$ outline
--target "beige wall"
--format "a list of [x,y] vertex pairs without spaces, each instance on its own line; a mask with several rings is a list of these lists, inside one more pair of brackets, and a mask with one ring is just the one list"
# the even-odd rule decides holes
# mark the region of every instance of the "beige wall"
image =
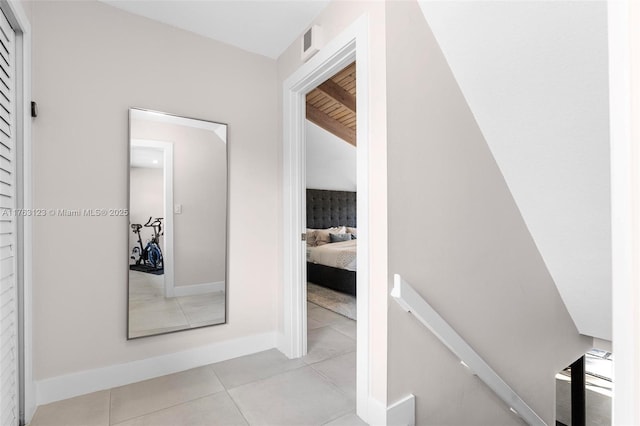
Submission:
[[[555,374],[591,347],[591,340],[578,334],[488,147],[416,2],[389,2],[387,6],[387,45],[389,216],[389,272],[401,274],[549,425],[555,422]],[[416,395],[416,424],[458,425],[523,424],[485,385],[460,365],[460,361],[414,318],[392,301],[389,307],[388,393],[391,401],[411,392]]]
[[73,2],[36,2],[32,3],[33,53],[33,99],[38,102],[40,115],[33,123],[34,206],[40,208],[124,208],[127,204],[128,108],[133,106],[229,123],[230,158],[229,324],[126,342],[127,217],[36,217],[33,232],[34,375],[36,380],[166,354],[239,337],[276,330],[277,265],[281,261],[273,247],[280,234],[275,226],[280,216],[277,194],[280,188],[277,125],[276,62],[91,1]]
[[[344,1],[338,0],[330,3],[313,23],[321,26],[324,40],[329,42],[365,14],[368,20],[370,42],[368,59],[370,64],[369,89],[369,174],[370,196],[369,210],[370,256],[370,295],[371,309],[369,315],[370,326],[372,331],[370,335],[371,391],[372,396],[379,402],[384,404],[386,400],[387,341],[386,337],[387,319],[387,221],[386,126],[385,9],[384,2],[374,1]],[[300,55],[300,37],[278,59],[279,85],[303,64]],[[282,328],[282,311],[279,310],[279,323]],[[278,193],[280,206],[282,193],[279,188]],[[282,289],[278,297],[282,304]],[[278,155],[282,155],[280,144]],[[283,245],[280,238],[280,250]]]
[[[230,129],[230,219],[229,325],[126,342],[126,218],[37,218],[34,223],[34,368],[38,379],[165,354],[231,338],[274,330],[282,321],[281,258],[282,212],[279,84],[301,65],[298,39],[276,62],[89,1],[85,2],[37,2],[32,5],[33,47],[33,94],[41,112],[34,124],[34,203],[37,208],[126,207],[127,109],[134,106],[227,122]],[[494,396],[465,371],[435,339],[391,302],[389,310],[389,350],[387,363],[387,310],[390,273],[401,272],[547,421],[552,421],[552,375],[589,345],[578,337],[490,154],[416,4],[333,1],[317,19],[329,41],[361,15],[368,13],[371,39],[370,132],[371,239],[371,334],[372,393],[380,402],[387,399],[387,366],[389,367],[389,401],[413,391],[417,397],[417,424],[507,423],[514,419]],[[92,243],[100,247],[101,265],[96,268]],[[389,195],[389,236],[387,232],[387,191]],[[389,155],[389,180],[387,189],[387,148]]]
[[211,130],[200,129],[184,125],[135,119],[131,126],[131,138],[170,142],[173,146],[173,203],[182,205],[182,214],[173,214],[174,226],[174,286],[192,285],[225,281],[226,239],[226,194],[227,175],[226,152],[227,144],[223,141]]

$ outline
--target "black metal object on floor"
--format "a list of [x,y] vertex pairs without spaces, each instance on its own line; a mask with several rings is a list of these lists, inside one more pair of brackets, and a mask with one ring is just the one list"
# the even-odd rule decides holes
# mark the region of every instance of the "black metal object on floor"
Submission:
[[586,426],[586,390],[585,367],[585,357],[583,356],[570,365],[571,371],[571,426]]
[[129,265],[130,270],[132,270],[151,274],[158,275],[163,275],[164,273],[164,268],[154,268],[153,266],[141,264],[140,265],[132,264],[133,265]]

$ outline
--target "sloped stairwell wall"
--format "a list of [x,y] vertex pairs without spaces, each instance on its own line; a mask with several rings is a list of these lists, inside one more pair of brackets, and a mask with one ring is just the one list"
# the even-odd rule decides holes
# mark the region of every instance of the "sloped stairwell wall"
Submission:
[[[416,2],[387,2],[386,19],[387,60],[389,272],[401,274],[549,425],[555,422],[555,387],[554,374],[590,348],[590,339],[580,336],[537,249],[500,171],[430,29]],[[416,395],[416,425],[504,425],[524,423],[458,361],[438,339],[390,300],[388,316],[388,401],[392,402],[409,393]]]
[[419,0],[419,5],[485,138],[565,304],[580,333],[611,341],[612,312],[611,303],[611,189],[610,174],[608,48],[607,2],[602,0],[572,1],[445,1]]

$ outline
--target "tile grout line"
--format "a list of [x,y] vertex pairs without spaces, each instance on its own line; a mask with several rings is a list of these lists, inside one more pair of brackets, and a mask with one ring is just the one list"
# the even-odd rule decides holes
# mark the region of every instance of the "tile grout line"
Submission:
[[354,350],[349,350],[345,352],[341,352],[327,358],[326,358],[309,363],[306,363],[306,366],[310,367],[326,361],[332,360],[341,356],[356,352],[356,349],[352,349]]
[[[323,359],[312,362],[308,362],[304,360],[304,357],[302,357],[304,362],[309,366],[315,364],[344,355],[348,353],[355,352],[357,347],[357,340],[341,332],[330,325],[326,325],[313,329],[313,331],[318,330],[324,328],[328,328],[342,336],[356,343],[356,347],[352,350],[348,350],[345,352],[341,352],[328,357],[328,358]],[[310,355],[308,351],[307,356]]]
[[357,335],[355,339],[352,336],[348,335],[344,332],[336,328],[331,325],[329,325],[331,328],[345,336],[357,342]]
[[200,396],[196,398],[185,401],[178,404],[171,405],[166,407],[133,417],[128,418],[121,421],[111,426],[117,426],[120,424],[154,414],[187,404],[215,395],[223,392],[227,393],[225,389],[215,392]]
[[[324,426],[330,423],[347,415],[353,412],[354,411],[350,410],[349,411],[342,413],[322,424],[321,426]],[[357,414],[355,414],[356,416],[357,418]],[[354,409],[355,411],[355,406]]]
[[[223,387],[224,391],[230,399],[242,417],[245,421],[247,425],[251,426],[251,425],[241,408],[233,397],[230,393],[231,388],[227,388],[227,386],[220,378],[215,371],[214,366],[215,362],[214,364],[210,364],[208,365],[211,369],[216,377],[219,381]],[[252,383],[254,382],[249,382]]]
[[203,399],[226,391],[225,389],[216,392],[210,393],[185,401],[171,405],[146,413],[132,417],[124,419],[115,424],[110,426],[116,426],[123,423],[153,414],[183,405]]
[[178,305],[186,320],[187,324],[188,327],[191,328],[193,326],[192,323],[190,316],[186,313],[180,301],[180,297],[176,297],[176,301]]
[[[124,419],[119,422],[115,424],[109,426],[117,426],[118,424],[155,413],[171,408],[172,408],[204,398],[214,395],[226,390],[226,388],[213,369],[211,370],[214,375],[215,379],[216,378],[223,388],[224,389],[214,392],[208,393],[192,399],[171,405],[146,413],[136,416]],[[179,374],[184,372],[178,372],[159,377],[165,377],[172,374]],[[143,382],[147,380],[143,380],[143,381],[130,384],[131,385]],[[212,364],[208,364],[207,367],[213,366]],[[200,366],[195,368],[201,368]],[[128,384],[123,386],[129,386]],[[111,392],[110,394],[110,400],[111,398]],[[147,379],[150,380],[155,380],[153,379]],[[188,369],[184,371],[189,371]]]
[[[348,398],[350,396],[343,390],[328,376],[315,368],[314,365],[316,366],[322,362],[328,361],[357,351],[354,350],[339,354],[317,362],[307,364],[312,370],[322,378],[335,390],[340,394]],[[332,322],[317,328],[328,327],[342,335],[352,340],[357,343],[357,336],[355,338],[334,327]],[[328,424],[352,412],[352,409],[343,413],[338,414],[323,424],[323,426]],[[353,321],[357,326],[357,320],[352,319],[340,314],[318,305],[315,306],[324,309],[340,316],[348,320]],[[353,411],[357,408],[354,406]]]
[[324,311],[326,311],[332,314],[337,315],[341,318],[347,319],[352,321],[356,321],[357,320],[357,316],[356,314],[356,319],[351,318],[345,315],[340,313],[324,307],[316,304],[312,302],[308,302],[314,304],[315,306],[307,310],[316,310],[320,309]]
[[224,388],[229,392],[239,388],[245,386],[267,380],[278,376],[284,374],[296,371],[305,368],[310,367],[309,364],[304,363],[297,367],[287,370],[276,373],[272,375],[254,380],[249,382],[243,383],[234,387],[228,389]]
[[[349,397],[349,395],[339,387],[337,383],[335,383],[332,379],[322,372],[313,367],[313,365],[316,365],[320,363],[316,363],[308,366],[315,372],[327,381],[333,387],[341,394],[347,397]],[[352,352],[349,352],[338,356],[340,356],[349,354]],[[335,359],[333,358],[329,358],[328,360]],[[357,396],[356,394],[356,398],[357,400]]]
[[238,404],[238,403],[229,392],[225,390],[225,391],[231,400],[234,405],[238,410],[241,415],[247,424],[247,425],[251,426],[251,424],[245,414],[241,408]]
[[[282,371],[277,372],[273,374],[230,387],[226,385],[217,375],[213,366],[218,363],[206,365],[210,367],[224,388],[228,392],[234,390],[240,387],[266,380],[280,375],[299,370],[306,367],[311,367],[316,364],[334,359],[357,351],[354,349],[338,353],[326,358],[312,362],[307,362],[303,357],[297,358],[303,363],[299,366]],[[348,336],[344,336],[353,340],[356,340]],[[318,328],[330,327],[327,325]],[[246,355],[246,356],[255,355],[255,354]],[[331,327],[334,331],[339,331],[334,329]],[[220,362],[228,362],[229,360]],[[238,358],[233,358],[232,360]]]
[[[345,396],[346,398],[350,397],[343,391],[329,378],[326,375],[309,365],[313,372],[315,373],[322,379],[332,388],[341,395]],[[326,422],[321,425],[325,425],[351,412],[353,410],[357,410],[355,405],[344,412],[340,412],[334,417],[333,417]],[[333,358],[328,358],[331,359]]]
[[[121,423],[156,413],[205,398],[209,396],[225,391],[249,426],[250,423],[240,407],[229,391],[242,386],[248,385],[276,377],[280,375],[306,368],[311,368],[311,370],[322,378],[333,388],[342,395],[347,396],[331,379],[313,367],[313,365],[333,359],[354,352],[356,350],[336,354],[325,359],[309,363],[305,362],[304,357],[300,359],[304,362],[300,366],[265,377],[258,379],[230,388],[222,381],[215,371],[214,364],[208,364],[207,366],[223,388],[221,391],[210,393],[199,397],[161,408],[153,411],[129,418],[123,419],[120,422],[113,425],[111,423],[111,403],[112,397],[111,392],[113,388],[110,389],[109,425],[114,426]],[[323,328],[327,327],[352,340],[356,340],[349,336],[332,327],[330,323],[318,328]],[[342,413],[341,415],[329,421],[335,420],[346,413]],[[178,303],[181,309],[183,307]]]
[[343,318],[346,319],[353,321],[357,321],[357,313],[356,315],[356,319],[351,318],[345,315],[327,308],[323,306],[317,304],[311,301],[309,301],[307,302],[313,304],[316,306],[311,309],[318,309],[318,308],[332,313],[338,315]]
[[[344,320],[348,321],[352,321],[357,327],[357,321],[345,317],[344,319],[340,319],[340,321],[333,321],[325,323],[326,322],[321,322],[313,318],[310,318],[320,324],[318,327],[316,327],[309,330],[314,330],[325,327],[330,327],[337,331],[341,332],[341,334],[346,334],[334,327],[335,325]],[[347,335],[347,337],[352,338],[350,339],[356,340],[352,337]]]
[[[259,379],[239,385],[226,391],[229,396],[236,406],[249,426],[251,426],[251,424],[245,415],[242,409],[234,398],[230,391],[246,386],[255,384],[256,383],[272,379],[279,376],[307,368],[308,369],[315,374],[331,388],[343,396],[348,398],[348,395],[344,392],[332,381],[322,373],[313,368],[311,364],[303,364],[298,367],[288,370],[280,372],[271,376]],[[356,407],[354,406],[343,412],[339,412],[335,417],[333,417],[326,422],[321,424],[324,425],[345,415],[353,411]],[[332,357],[318,362],[321,362],[333,359]],[[344,353],[337,356],[345,355]]]
[[[144,333],[134,337],[142,337],[151,335],[162,334],[167,332],[171,332],[176,331],[176,326],[171,327],[165,327],[150,329],[143,329],[133,330],[133,332]],[[145,287],[153,291],[161,290],[161,288],[156,286],[148,281],[143,279],[141,285],[139,285],[139,288]],[[176,300],[177,305],[178,303],[179,311],[183,314],[185,321],[185,330],[190,328],[189,320],[188,318],[182,309],[178,301]],[[152,299],[160,300],[153,296],[152,294]],[[139,308],[134,308],[133,311],[139,310]],[[141,272],[133,271],[141,274],[145,274]],[[171,310],[174,312],[179,312],[174,309]],[[149,301],[144,299],[141,301]]]
[[[345,355],[354,351],[338,354],[321,361],[318,361],[312,364],[303,363],[297,367],[282,371],[272,375],[248,382],[230,389],[220,378],[217,374],[214,368],[214,364],[209,364],[205,367],[209,367],[214,376],[222,386],[223,390],[217,391],[178,403],[164,407],[136,416],[124,419],[114,425],[111,425],[112,419],[112,392],[114,388],[109,389],[109,425],[114,426],[143,417],[147,416],[200,400],[220,393],[224,391],[231,400],[247,424],[251,425],[243,410],[238,404],[229,391],[236,388],[252,384],[306,368],[308,368],[332,388],[342,395],[349,396],[336,385],[331,379],[321,372],[315,369],[313,365]],[[349,413],[354,410],[350,409],[342,414],[342,412],[323,424],[333,421]]]
[[[309,366],[304,363],[303,364],[295,368],[274,374],[267,377],[261,378],[236,386],[232,388],[228,388],[220,378],[216,375],[225,389],[225,391],[244,419],[247,425],[251,426],[251,424],[246,416],[244,412],[237,402],[233,397],[230,391],[237,388],[273,378],[279,375],[298,370]],[[213,369],[213,364],[208,365]]]

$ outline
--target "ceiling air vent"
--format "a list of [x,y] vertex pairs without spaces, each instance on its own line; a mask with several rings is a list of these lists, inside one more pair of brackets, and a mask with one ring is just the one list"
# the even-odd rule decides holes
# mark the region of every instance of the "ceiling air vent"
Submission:
[[319,25],[312,25],[304,34],[302,40],[302,44],[301,57],[303,61],[306,61],[319,51],[320,47],[321,39],[321,31]]

